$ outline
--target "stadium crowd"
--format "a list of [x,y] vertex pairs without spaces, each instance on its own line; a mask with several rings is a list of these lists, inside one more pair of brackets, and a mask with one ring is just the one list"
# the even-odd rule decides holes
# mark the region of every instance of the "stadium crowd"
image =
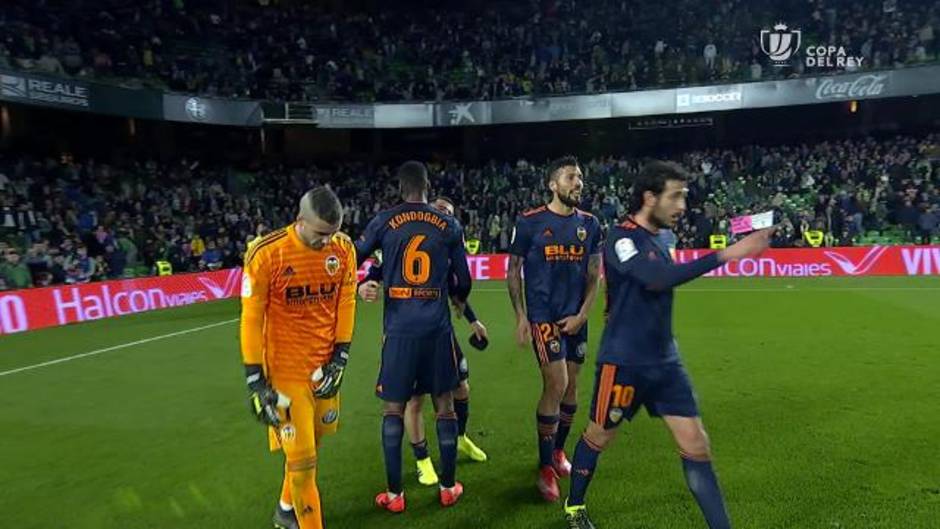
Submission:
[[274,0],[109,0],[105,1],[9,0],[0,11],[0,66],[84,78],[96,78],[218,96],[300,101],[383,101],[504,98],[518,96],[605,92],[713,82],[762,79],[803,74],[798,56],[790,68],[772,68],[760,45],[760,31],[778,23],[779,13],[796,13],[784,23],[802,30],[803,44],[844,46],[848,55],[865,57],[861,68],[891,68],[937,60],[940,55],[940,3],[914,0],[728,0],[659,2],[655,0],[598,0],[590,3],[562,0],[455,5],[435,9],[399,7],[372,12],[331,11],[315,2],[278,2]]
[[[91,160],[0,158],[0,289],[79,282],[152,273],[155,261],[168,260],[176,271],[206,270],[239,265],[248,240],[294,219],[297,196],[313,185],[328,183],[338,191],[346,210],[344,230],[356,237],[374,213],[399,201],[392,167],[350,163],[327,167],[264,167],[250,171],[205,166],[190,160],[164,165],[152,161],[113,165]],[[690,185],[689,209],[677,231],[680,248],[707,247],[712,234],[729,234],[731,217],[773,209],[781,226],[773,245],[780,247],[804,245],[804,232],[814,228],[830,234],[830,244],[851,245],[864,231],[899,226],[909,242],[926,242],[937,235],[940,210],[940,133],[922,137],[897,136],[885,141],[863,139],[768,147],[760,146],[687,152],[672,156],[696,175]],[[455,200],[468,238],[480,240],[482,252],[506,251],[514,219],[522,210],[545,201],[544,164],[522,160],[469,167],[452,162],[431,163],[434,190]],[[605,227],[625,215],[630,182],[643,163],[640,159],[609,157],[582,161],[586,177],[582,208],[594,212]]]

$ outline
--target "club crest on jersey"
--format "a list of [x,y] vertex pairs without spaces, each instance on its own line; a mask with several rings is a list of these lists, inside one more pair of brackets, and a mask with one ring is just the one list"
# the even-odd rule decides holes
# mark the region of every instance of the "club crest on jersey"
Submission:
[[579,240],[583,242],[586,239],[587,235],[587,231],[583,226],[579,226],[577,229],[576,234]]
[[327,412],[322,419],[323,424],[331,424],[335,422],[338,418],[338,412],[334,409],[330,408]]
[[325,261],[325,265],[327,273],[331,276],[335,275],[338,271],[340,267],[340,263],[338,258],[334,255],[330,255]]
[[612,423],[618,423],[622,420],[623,416],[623,409],[616,407],[610,410],[608,417]]
[[280,441],[283,443],[288,442],[292,442],[296,437],[296,431],[292,424],[288,423],[281,427],[280,432]]
[[552,353],[556,354],[560,352],[560,348],[561,346],[560,341],[556,340],[552,340],[549,345],[550,349],[551,349]]
[[586,342],[583,342],[579,343],[576,350],[576,354],[578,358],[582,358],[585,357],[586,352],[587,344]]

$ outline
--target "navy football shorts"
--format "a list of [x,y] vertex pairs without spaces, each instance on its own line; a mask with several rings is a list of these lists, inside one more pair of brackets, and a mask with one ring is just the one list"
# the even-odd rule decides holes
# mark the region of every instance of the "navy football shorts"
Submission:
[[460,380],[460,361],[457,344],[452,331],[434,335],[415,337],[403,337],[387,336],[383,343],[381,365],[376,390],[377,397],[390,402],[406,402],[415,394],[426,394],[439,395],[456,389]]
[[680,362],[658,365],[625,367],[608,364],[600,364],[597,368],[591,411],[591,420],[607,429],[611,429],[619,425],[623,419],[631,420],[642,405],[652,417],[660,417],[668,415],[686,417],[698,417],[699,413],[695,396],[688,376]]
[[562,334],[559,326],[553,322],[537,322],[532,324],[532,338],[533,348],[539,365],[543,366],[555,361],[564,360],[578,364],[583,364],[586,356],[588,329],[587,322],[576,335]]
[[[468,362],[458,342],[455,339],[454,345],[456,349],[458,368],[458,374],[460,383],[469,379],[469,367]],[[427,393],[426,391],[416,391],[414,395],[423,395]]]

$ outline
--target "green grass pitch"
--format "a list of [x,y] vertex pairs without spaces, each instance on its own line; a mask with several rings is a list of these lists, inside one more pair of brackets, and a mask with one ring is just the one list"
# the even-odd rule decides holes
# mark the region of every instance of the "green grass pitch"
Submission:
[[[904,528],[939,528],[940,516],[940,282],[935,278],[833,278],[829,279],[700,280],[677,291],[675,326],[682,353],[696,387],[728,507],[737,528]],[[10,336],[0,337],[0,372],[228,320],[217,326],[0,377],[0,527],[93,529],[182,528],[267,528],[280,483],[281,457],[267,452],[264,431],[249,415],[237,343],[237,301],[226,301]],[[371,501],[384,484],[380,437],[380,403],[373,395],[381,330],[381,306],[360,304],[350,369],[344,382],[340,430],[321,447],[319,480],[328,528],[562,528],[561,506],[541,503],[534,486],[536,449],[533,411],[541,385],[531,350],[515,347],[509,301],[502,283],[479,283],[471,299],[492,334],[490,348],[482,353],[465,346],[471,367],[471,435],[491,456],[486,464],[460,463],[457,472],[467,489],[461,504],[447,511],[438,506],[435,490],[417,486],[411,453],[403,457],[409,511],[399,517],[377,511]],[[602,456],[587,502],[600,528],[661,529],[706,527],[683,480],[677,454],[663,425],[641,413]],[[569,452],[585,423],[602,320],[600,301],[592,316],[588,366],[580,378],[580,407],[569,443]],[[456,322],[463,341],[469,335],[465,322]]]

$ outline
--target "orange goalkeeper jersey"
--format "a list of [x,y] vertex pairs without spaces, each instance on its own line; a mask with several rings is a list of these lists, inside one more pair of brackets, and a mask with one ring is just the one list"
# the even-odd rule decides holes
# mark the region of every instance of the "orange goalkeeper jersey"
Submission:
[[254,241],[246,253],[241,296],[242,308],[240,333],[242,357],[246,364],[264,364],[269,379],[295,382],[309,381],[313,370],[329,361],[335,343],[351,342],[355,313],[356,267],[355,247],[347,235],[338,233],[322,249],[314,250],[302,242],[291,224]]

